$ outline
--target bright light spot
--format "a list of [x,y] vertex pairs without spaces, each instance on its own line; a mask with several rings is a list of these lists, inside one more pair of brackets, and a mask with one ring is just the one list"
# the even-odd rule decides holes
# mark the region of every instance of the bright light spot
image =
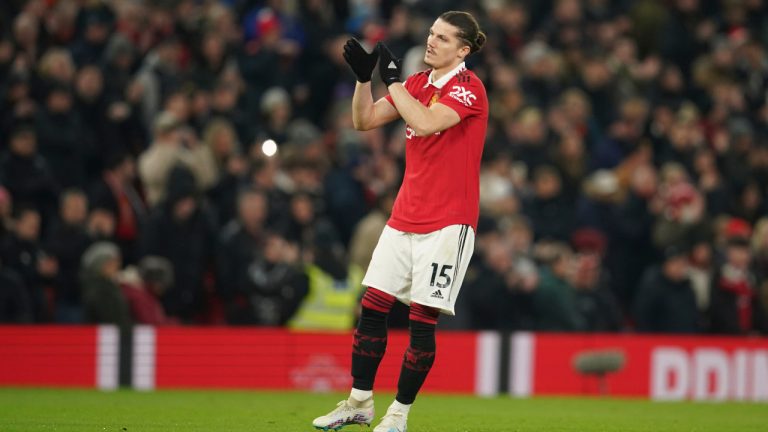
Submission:
[[275,155],[277,152],[277,145],[275,141],[271,139],[268,139],[263,142],[262,147],[262,151],[267,157],[271,157]]

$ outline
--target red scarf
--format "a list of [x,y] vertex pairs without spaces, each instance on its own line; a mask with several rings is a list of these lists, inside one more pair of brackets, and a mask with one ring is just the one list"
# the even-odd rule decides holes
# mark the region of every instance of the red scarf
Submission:
[[747,332],[752,329],[752,299],[756,295],[747,273],[734,268],[727,264],[723,268],[718,284],[721,289],[733,293],[736,297],[736,304],[739,321],[739,325],[742,331]]
[[116,226],[115,235],[117,239],[129,241],[134,240],[138,234],[138,228],[136,218],[128,197],[123,186],[116,177],[107,173],[104,178],[107,184],[110,188],[117,201],[118,207],[118,213],[116,216]]

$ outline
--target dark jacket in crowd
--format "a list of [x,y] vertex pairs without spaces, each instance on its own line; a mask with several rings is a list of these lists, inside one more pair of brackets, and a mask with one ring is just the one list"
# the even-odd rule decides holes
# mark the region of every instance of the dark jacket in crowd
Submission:
[[[164,295],[162,300],[168,314],[189,321],[202,312],[206,277],[212,267],[214,254],[216,230],[214,222],[207,209],[197,200],[194,179],[189,171],[183,168],[175,168],[170,174],[166,201],[151,214],[143,233],[143,255],[155,255],[167,258],[173,264],[175,275],[174,285]],[[179,220],[174,215],[174,208],[182,199],[191,198],[196,200],[195,209],[185,220]]]
[[36,321],[44,321],[49,319],[46,309],[46,301],[44,291],[44,286],[50,284],[51,281],[43,277],[38,271],[39,258],[43,255],[43,250],[37,242],[22,239],[14,235],[10,235],[0,246],[0,260],[3,264],[3,266],[13,270],[18,276],[26,290],[33,312]]
[[44,215],[51,216],[57,207],[59,187],[48,164],[44,158],[38,155],[27,158],[8,152],[0,156],[0,183],[6,187],[12,196],[15,203],[23,203],[33,206]]
[[532,223],[534,234],[536,239],[552,239],[564,241],[568,241],[574,228],[575,213],[573,204],[569,202],[562,196],[558,196],[548,199],[542,199],[535,196],[527,202],[524,207],[524,212]]
[[59,185],[65,187],[74,187],[83,188],[87,186],[86,170],[87,160],[91,152],[82,133],[82,125],[78,114],[74,110],[67,113],[54,113],[43,109],[36,118],[36,129],[38,137],[40,155],[45,157]]
[[586,327],[586,323],[578,307],[575,289],[568,282],[554,274],[550,269],[546,268],[540,272],[540,282],[534,294],[534,305],[536,316],[536,329],[543,331],[583,331]]
[[79,274],[82,255],[91,243],[91,239],[84,227],[80,226],[57,223],[49,235],[46,250],[58,260],[58,274],[56,278],[56,302],[71,305],[80,305],[81,299],[81,291],[79,285]]
[[639,286],[634,309],[634,317],[636,321],[636,329],[641,332],[660,333],[695,333],[700,331],[701,319],[690,280],[686,279],[676,282],[668,279],[663,273],[659,266],[648,269]]
[[125,299],[117,282],[95,273],[84,272],[81,281],[82,281],[84,313],[86,322],[90,323],[107,324],[114,324],[124,328],[130,326],[132,321],[128,304]]
[[619,331],[623,324],[622,312],[615,295],[611,290],[608,281],[602,277],[597,286],[591,289],[580,289],[576,291],[576,300],[577,306],[586,323],[585,331],[596,332],[610,332]]
[[0,267],[0,322],[5,323],[25,323],[32,322],[34,316],[31,302],[27,291],[22,280],[16,273],[9,269]]
[[491,269],[483,264],[478,264],[474,270],[468,273],[468,277],[465,283],[466,287],[462,291],[458,301],[465,305],[469,329],[534,330],[535,325],[532,294],[521,291],[514,286],[510,286],[507,276]]
[[225,227],[219,240],[216,259],[217,267],[217,290],[225,306],[225,311],[228,321],[234,323],[247,322],[253,314],[249,299],[250,290],[250,268],[252,264],[261,258],[264,239],[262,234],[253,234],[248,232],[239,221],[233,220]]
[[751,276],[743,280],[730,280],[725,276],[722,267],[714,274],[711,285],[709,319],[710,330],[715,333],[726,334],[748,334],[754,332],[768,332],[768,325],[766,325],[766,314],[755,284],[755,280]]

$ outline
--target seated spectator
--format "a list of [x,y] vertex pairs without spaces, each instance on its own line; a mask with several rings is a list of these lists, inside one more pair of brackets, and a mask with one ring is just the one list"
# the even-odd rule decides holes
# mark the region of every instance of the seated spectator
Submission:
[[22,125],[13,130],[10,137],[8,147],[0,156],[0,182],[11,194],[13,202],[33,206],[46,217],[55,215],[55,205],[59,191],[59,187],[47,162],[38,152],[36,132],[31,127]]
[[107,157],[105,169],[101,177],[90,186],[89,195],[92,208],[99,208],[108,209],[115,217],[115,241],[120,247],[126,263],[132,263],[136,261],[138,251],[136,250],[141,226],[146,216],[146,207],[134,185],[136,178],[136,171],[134,159],[127,152]]
[[482,262],[477,264],[474,271],[468,272],[466,284],[458,301],[466,311],[468,328],[475,329],[531,330],[535,327],[533,303],[538,281],[536,269],[532,262],[521,255],[516,259],[509,244],[503,238],[491,237],[486,240]]
[[573,255],[571,249],[565,244],[558,242],[547,242],[539,245],[534,254],[536,258],[541,264],[539,284],[535,291],[533,300],[535,313],[536,329],[543,331],[582,331],[586,329],[587,324],[578,307],[575,289],[568,280],[572,270],[573,262]]
[[0,323],[32,323],[34,318],[32,304],[27,290],[23,283],[23,280],[11,269],[3,266],[1,259],[0,262]]
[[561,177],[557,170],[549,166],[541,166],[534,172],[534,195],[524,204],[524,212],[531,222],[536,239],[568,240],[573,229],[573,222],[575,218],[574,206],[562,192],[562,186]]
[[121,272],[120,279],[120,286],[122,293],[130,308],[133,323],[158,326],[175,324],[179,321],[167,316],[159,299],[168,288],[173,285],[173,268],[171,263],[165,258],[153,256],[146,256],[138,263],[138,267],[130,267]]
[[154,140],[150,147],[140,156],[138,162],[139,174],[146,190],[147,200],[150,207],[156,206],[163,201],[167,187],[168,180],[171,172],[175,166],[182,165],[192,172],[197,186],[201,184],[200,180],[203,176],[204,165],[193,150],[199,145],[196,136],[190,130],[184,129],[174,115],[169,112],[162,112],[157,118],[154,124]]
[[99,324],[114,324],[126,329],[132,322],[128,304],[121,291],[118,282],[118,278],[121,267],[121,258],[119,249],[115,244],[106,242],[97,242],[88,248],[82,258],[80,274],[84,308],[85,322]]
[[280,225],[280,229],[285,235],[286,240],[298,244],[302,252],[311,250],[317,237],[324,236],[330,239],[335,243],[340,244],[339,236],[331,221],[318,211],[315,200],[311,194],[303,192],[297,192],[291,197],[289,218]]
[[225,224],[235,217],[238,186],[244,179],[248,166],[245,159],[241,155],[241,147],[234,129],[231,123],[223,119],[213,119],[208,124],[203,133],[203,144],[195,148],[196,157],[205,169],[199,171],[201,188],[206,192],[213,208],[217,211],[217,219],[220,224]]
[[86,186],[86,167],[87,161],[96,150],[87,147],[88,141],[84,139],[82,123],[79,113],[73,106],[74,102],[71,88],[67,85],[57,83],[49,88],[42,107],[35,116],[35,121],[40,153],[48,162],[57,182],[64,187],[75,187],[82,188]]
[[752,256],[748,239],[741,237],[735,237],[728,240],[725,252],[725,261],[715,272],[711,287],[711,299],[709,312],[711,329],[714,333],[737,334],[747,334],[759,331],[765,332],[768,328],[765,311],[758,295],[755,275],[750,267]]
[[298,247],[274,232],[266,236],[263,252],[261,257],[250,264],[251,290],[248,299],[252,312],[251,320],[253,324],[270,326],[283,325],[293,316],[307,292],[307,278],[304,273],[301,264]]
[[696,333],[701,331],[701,317],[697,306],[696,299],[688,274],[689,264],[689,250],[681,244],[667,247],[664,251],[664,262],[659,266],[655,266],[646,271],[639,286],[633,309],[636,329],[642,332],[665,333]]
[[[305,255],[304,274],[306,278],[307,286],[304,290],[303,278],[297,278],[291,297],[287,297],[288,292],[283,293],[284,314],[291,316],[288,324],[292,328],[303,329],[348,330],[354,327],[359,298],[363,293],[362,281],[364,274],[362,268],[348,261],[343,248],[328,231],[318,233],[314,240],[314,245]],[[292,307],[296,308],[293,312]]]
[[40,242],[41,219],[39,213],[33,208],[23,206],[17,209],[17,214],[14,233],[0,246],[0,260],[3,264],[17,273],[25,286],[33,308],[35,322],[46,322],[52,319],[52,306],[49,302],[48,289],[52,286],[58,271],[58,264],[55,258],[48,255],[44,250]]
[[152,210],[143,232],[142,247],[143,255],[155,255],[165,257],[172,262],[175,276],[173,285],[164,295],[162,300],[168,314],[188,322],[199,319],[207,306],[203,300],[207,289],[206,280],[213,264],[215,241],[215,226],[212,216],[200,199],[193,175],[185,167],[179,166],[170,171],[164,202]]
[[57,321],[73,323],[82,322],[83,315],[79,282],[79,272],[81,257],[90,244],[91,240],[86,228],[88,202],[84,193],[78,189],[72,189],[62,193],[59,218],[54,225],[52,232],[48,235],[47,248],[52,256],[58,261],[59,270],[56,279],[55,300]]
[[246,323],[252,321],[252,310],[249,299],[252,289],[251,264],[263,258],[263,249],[268,235],[266,222],[269,210],[266,196],[262,192],[252,189],[246,189],[240,193],[238,200],[237,218],[227,224],[221,232],[217,249],[217,271],[216,275],[217,289],[224,306],[227,321],[234,324],[239,323]]
[[603,265],[604,254],[607,246],[607,238],[599,231],[587,228],[583,228],[576,231],[572,237],[572,244],[576,252],[574,259],[574,271],[569,279],[576,291],[577,306],[586,322],[586,331],[599,332],[619,331],[623,325],[623,316],[617,300],[610,286],[610,278],[607,271]]

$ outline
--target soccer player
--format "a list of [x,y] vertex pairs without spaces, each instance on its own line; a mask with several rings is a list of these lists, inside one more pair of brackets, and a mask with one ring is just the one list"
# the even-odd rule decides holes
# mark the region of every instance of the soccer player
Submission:
[[[367,53],[355,39],[350,39],[345,46],[344,57],[358,78],[352,102],[354,126],[359,130],[374,129],[401,117],[406,123],[406,170],[391,215],[375,249],[363,283],[368,287],[362,299],[362,313],[354,337],[352,356],[353,387],[349,398],[339,403],[332,412],[313,421],[314,427],[324,430],[337,430],[347,424],[371,424],[374,417],[373,386],[378,366],[384,354],[387,341],[386,318],[396,299],[409,305],[410,343],[404,356],[395,399],[374,432],[405,432],[409,410],[435,359],[435,328],[440,313],[454,315],[454,307],[474,246],[474,235],[479,213],[479,171],[488,118],[488,103],[484,86],[477,76],[465,67],[464,58],[481,49],[486,39],[473,16],[467,12],[449,11],[439,16],[430,28],[424,60],[430,69],[411,75],[405,82],[401,82],[401,60],[394,57],[386,45],[379,43],[373,53]],[[370,81],[378,59],[378,71],[390,94],[373,103]]]

